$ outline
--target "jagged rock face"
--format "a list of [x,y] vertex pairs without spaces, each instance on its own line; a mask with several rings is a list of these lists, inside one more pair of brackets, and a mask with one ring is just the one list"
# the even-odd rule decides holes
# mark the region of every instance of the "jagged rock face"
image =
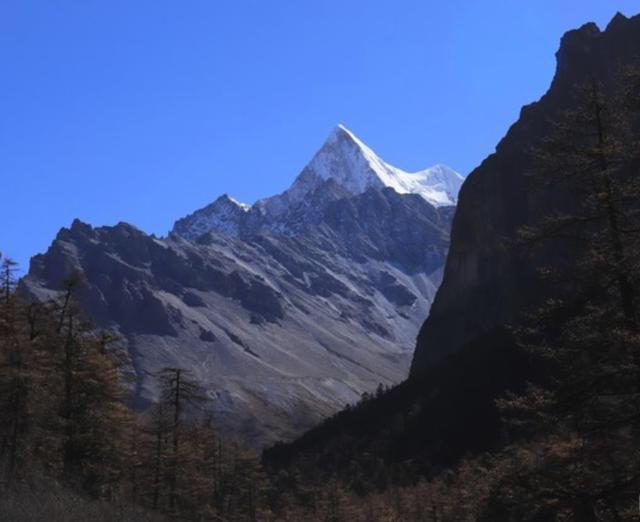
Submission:
[[190,369],[211,397],[210,407],[222,430],[257,446],[296,435],[383,383],[397,383],[407,376],[417,330],[427,314],[441,277],[448,246],[453,207],[435,207],[421,194],[399,194],[395,189],[373,184],[355,192],[334,176],[318,179],[301,198],[289,200],[274,213],[265,202],[248,208],[227,196],[177,222],[168,238],[158,239],[127,224],[95,228],[77,221],[68,229],[62,229],[47,252],[32,259],[29,274],[21,282],[21,291],[42,300],[53,297],[62,279],[77,270],[84,278],[78,294],[81,304],[98,325],[120,332],[136,384],[132,391],[138,405],[155,399],[152,375],[166,365]]
[[549,90],[541,100],[523,108],[518,122],[513,125],[494,153],[469,175],[461,191],[451,236],[452,241],[443,281],[429,316],[420,332],[411,372],[413,377],[494,326],[509,323],[544,294],[534,276],[533,269],[548,261],[553,252],[543,252],[536,258],[521,259],[507,246],[519,228],[543,215],[552,197],[557,202],[561,195],[532,190],[527,184],[527,173],[532,167],[531,151],[547,133],[550,121],[562,111],[572,107],[572,87],[595,78],[608,86],[623,65],[637,64],[640,53],[640,16],[628,19],[618,14],[602,33],[594,23],[564,34],[557,56],[557,72]]
[[379,190],[390,188],[400,194],[417,195],[436,208],[453,207],[457,202],[457,195],[465,178],[445,165],[439,165],[414,173],[408,173],[385,162],[345,127],[340,125],[335,128],[321,148],[296,179],[290,188],[281,194],[261,200],[252,205],[242,204],[225,194],[213,203],[177,221],[172,232],[185,238],[194,240],[207,231],[214,230],[230,235],[246,238],[259,233],[297,234],[308,224],[316,224],[319,210],[324,208],[327,202],[323,198],[330,200],[360,195],[372,189]]

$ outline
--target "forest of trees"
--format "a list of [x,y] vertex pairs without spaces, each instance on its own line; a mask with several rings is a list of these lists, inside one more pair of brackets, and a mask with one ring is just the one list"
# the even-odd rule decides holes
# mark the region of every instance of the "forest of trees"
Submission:
[[[118,339],[108,333],[95,330],[84,318],[74,298],[74,291],[81,281],[75,276],[64,282],[60,300],[48,303],[28,303],[16,293],[15,264],[6,258],[2,260],[2,299],[0,307],[0,478],[3,488],[15,493],[3,495],[0,511],[12,509],[13,516],[18,517],[21,509],[25,510],[22,520],[31,520],[30,506],[20,506],[14,496],[24,494],[25,489],[61,487],[82,495],[87,499],[102,499],[115,505],[139,506],[160,514],[198,520],[259,520],[265,482],[257,457],[233,444],[223,442],[201,406],[203,397],[187,371],[176,368],[166,368],[156,376],[161,398],[149,411],[138,413],[127,406],[127,391],[119,363]],[[33,504],[31,493],[25,496]]]
[[[548,211],[522,230],[511,247],[525,255],[543,249],[559,252],[548,266],[539,266],[541,284],[550,289],[549,298],[508,329],[509,338],[539,369],[527,385],[509,386],[494,404],[496,417],[488,410],[460,421],[469,423],[468,439],[439,447],[440,461],[428,454],[410,455],[417,444],[429,442],[410,435],[413,420],[430,411],[436,392],[410,405],[384,430],[368,431],[365,438],[348,438],[365,422],[381,422],[376,412],[405,400],[406,388],[380,390],[328,421],[328,426],[345,425],[343,438],[313,455],[285,460],[277,448],[264,460],[218,435],[204,395],[187,370],[167,367],[156,375],[159,400],[144,413],[129,408],[117,337],[95,329],[86,320],[74,297],[81,278],[74,275],[62,283],[59,299],[41,304],[23,299],[17,289],[15,263],[2,258],[0,314],[0,513],[12,520],[35,520],[39,498],[50,515],[57,509],[70,520],[102,520],[340,521],[608,521],[637,520],[640,485],[640,240],[640,150],[637,138],[640,109],[640,72],[627,69],[613,88],[594,81],[575,89],[575,109],[558,117],[547,137],[532,153],[531,189],[553,194]],[[500,432],[484,447],[472,441],[483,433],[481,423],[493,423]],[[47,496],[50,491],[60,492],[53,500]]]
[[[270,477],[264,471],[256,455],[218,437],[212,418],[206,414],[206,398],[186,369],[165,368],[156,375],[160,398],[147,412],[136,412],[127,406],[127,389],[119,361],[123,354],[117,349],[118,339],[109,333],[96,330],[83,316],[73,295],[81,280],[77,275],[63,282],[59,299],[48,303],[27,302],[16,291],[16,264],[6,257],[2,260],[2,278],[0,310],[0,515],[3,520],[22,521],[45,520],[209,520],[213,521],[324,520],[339,521],[362,512],[365,520],[381,520],[387,499],[378,498],[379,508],[349,492],[337,478],[313,487],[288,481],[286,473]],[[394,491],[394,506],[400,505],[401,492]]]

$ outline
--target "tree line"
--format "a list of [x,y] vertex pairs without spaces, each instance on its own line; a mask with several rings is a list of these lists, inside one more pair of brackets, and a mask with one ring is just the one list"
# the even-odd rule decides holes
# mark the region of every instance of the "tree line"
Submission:
[[47,303],[27,301],[16,292],[16,263],[5,257],[1,264],[0,342],[0,480],[4,489],[35,481],[59,484],[89,497],[114,502],[135,504],[171,517],[204,520],[258,520],[263,502],[265,479],[256,455],[221,439],[210,417],[205,414],[205,396],[188,371],[180,368],[165,368],[156,375],[160,398],[147,412],[138,412],[129,407],[118,339],[110,333],[96,330],[84,317],[75,299],[75,292],[81,282],[77,275],[64,281],[60,298]]

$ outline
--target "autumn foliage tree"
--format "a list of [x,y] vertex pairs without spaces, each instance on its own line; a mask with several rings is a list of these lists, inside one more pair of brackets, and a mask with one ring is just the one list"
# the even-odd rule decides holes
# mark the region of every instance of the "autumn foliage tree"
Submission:
[[0,276],[0,468],[2,485],[9,487],[39,478],[57,480],[80,493],[114,502],[134,503],[177,519],[232,520],[269,520],[269,511],[265,501],[266,477],[255,454],[222,439],[209,415],[205,415],[206,397],[189,371],[179,368],[165,368],[157,374],[158,400],[147,412],[135,412],[127,406],[127,388],[123,378],[118,337],[96,329],[86,319],[76,300],[76,294],[82,283],[81,277],[74,274],[62,283],[58,298],[47,303],[30,301],[17,294],[15,262],[4,259]]

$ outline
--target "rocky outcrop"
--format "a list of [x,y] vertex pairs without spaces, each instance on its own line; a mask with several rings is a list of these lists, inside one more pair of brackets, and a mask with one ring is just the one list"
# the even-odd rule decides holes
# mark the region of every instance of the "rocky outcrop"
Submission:
[[531,190],[526,173],[532,168],[531,151],[547,133],[551,119],[572,105],[572,86],[595,78],[608,86],[623,65],[637,64],[640,53],[640,16],[628,19],[619,13],[603,32],[593,23],[564,34],[557,56],[557,71],[549,91],[537,102],[523,108],[518,122],[514,124],[492,154],[469,175],[461,191],[451,236],[452,240],[443,280],[430,314],[419,335],[411,372],[414,376],[495,326],[506,324],[516,318],[524,308],[533,304],[544,292],[534,277],[534,268],[544,263],[553,252],[542,252],[538,258],[521,259],[509,246],[517,230],[543,213],[552,196],[542,191]]

